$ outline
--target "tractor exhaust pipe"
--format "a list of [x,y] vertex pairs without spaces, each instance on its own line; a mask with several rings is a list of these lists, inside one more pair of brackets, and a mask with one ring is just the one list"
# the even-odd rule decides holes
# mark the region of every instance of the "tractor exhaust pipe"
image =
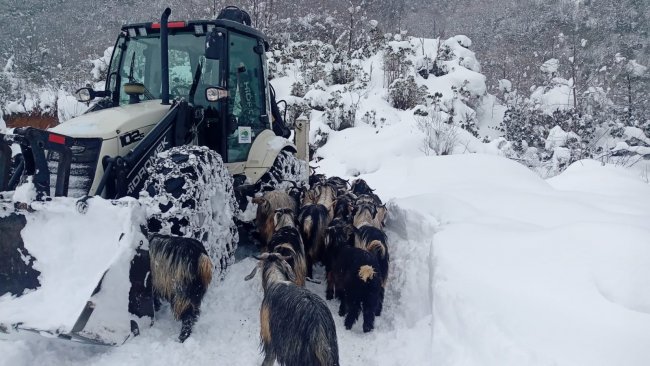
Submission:
[[161,17],[160,25],[161,59],[162,92],[162,105],[169,105],[169,73],[168,50],[168,19],[171,12],[171,8],[166,8],[163,13]]

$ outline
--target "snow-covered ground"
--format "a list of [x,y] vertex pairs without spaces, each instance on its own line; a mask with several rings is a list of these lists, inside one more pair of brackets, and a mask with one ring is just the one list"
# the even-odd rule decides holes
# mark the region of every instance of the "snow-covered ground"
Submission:
[[[374,172],[362,176],[390,203],[389,246],[392,261],[385,310],[372,333],[364,335],[358,322],[351,332],[344,329],[335,301],[328,302],[336,320],[342,365],[645,365],[650,358],[650,235],[650,186],[629,171],[588,161],[577,162],[558,177],[545,181],[518,163],[497,156],[470,154],[439,157],[394,157],[382,162]],[[111,348],[82,345],[32,336],[24,339],[0,341],[1,365],[213,365],[242,365],[261,364],[259,344],[259,311],[262,295],[259,277],[247,283],[242,279],[254,267],[254,260],[246,259],[234,265],[223,282],[214,283],[205,300],[202,315],[191,338],[182,345],[176,341],[180,325],[172,320],[168,307],[163,309],[153,327],[120,347]],[[363,170],[346,158],[345,139],[319,162],[322,170],[332,174]],[[324,284],[308,284],[309,288],[324,297]]]

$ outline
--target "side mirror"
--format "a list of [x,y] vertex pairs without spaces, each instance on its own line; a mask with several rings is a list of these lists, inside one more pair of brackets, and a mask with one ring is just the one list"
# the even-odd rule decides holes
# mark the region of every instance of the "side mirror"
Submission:
[[91,88],[79,88],[75,93],[76,98],[78,102],[86,103],[91,101],[94,97],[93,89]]
[[216,102],[223,99],[227,98],[229,93],[227,89],[222,87],[210,87],[206,88],[205,93],[206,99],[210,102]]
[[223,28],[215,28],[208,33],[206,38],[205,57],[208,59],[217,59],[215,60],[225,59],[226,55],[227,39],[227,30]]
[[89,87],[85,87],[77,90],[75,94],[77,101],[84,103],[88,103],[89,102],[97,97],[105,97],[109,95],[107,91],[96,91]]

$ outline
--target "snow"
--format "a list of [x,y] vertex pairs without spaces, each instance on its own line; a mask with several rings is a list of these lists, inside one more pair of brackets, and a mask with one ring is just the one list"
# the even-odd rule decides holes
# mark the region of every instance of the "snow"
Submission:
[[540,68],[541,71],[548,74],[552,74],[557,73],[559,66],[559,60],[557,59],[553,58],[544,62]]
[[566,132],[559,126],[554,126],[549,132],[548,136],[545,142],[545,149],[552,150],[557,147],[566,147],[567,141],[573,138],[580,142],[580,137],[576,134],[572,132]]
[[[107,269],[120,265],[119,270],[110,271],[104,284],[108,290],[102,295],[110,301],[94,301],[98,305],[93,313],[93,317],[102,317],[102,313],[111,314],[104,321],[116,322],[110,327],[118,331],[121,323],[122,334],[128,336],[130,315],[122,309],[128,304],[128,287],[111,285],[111,277],[126,276],[127,281],[115,281],[128,284],[128,267],[135,250],[134,244],[140,240],[139,227],[144,223],[138,209],[128,204],[128,199],[123,200],[120,206],[101,199],[88,200],[88,210],[82,214],[77,210],[75,199],[57,198],[50,202],[31,204],[35,211],[27,216],[27,223],[21,234],[25,248],[31,257],[35,258],[34,269],[40,272],[39,279],[40,287],[16,298],[7,293],[0,297],[0,320],[6,324],[22,323],[21,328],[67,333],[71,330]],[[90,323],[85,330],[99,332],[105,323],[96,328]],[[121,343],[125,339],[116,332],[114,341]],[[114,316],[117,311],[126,317],[120,322],[120,318]]]
[[550,87],[540,87],[534,90],[530,97],[530,100],[537,104],[535,105],[547,114],[550,115],[557,110],[566,110],[573,107],[573,84],[571,80],[567,80],[562,78],[557,77],[552,79]]
[[512,82],[506,79],[500,79],[498,82],[498,90],[502,92],[502,93],[511,92],[512,90]]
[[648,68],[645,66],[640,64],[635,60],[630,60],[626,66],[626,71],[632,75],[632,76],[639,77],[643,76],[646,72]]

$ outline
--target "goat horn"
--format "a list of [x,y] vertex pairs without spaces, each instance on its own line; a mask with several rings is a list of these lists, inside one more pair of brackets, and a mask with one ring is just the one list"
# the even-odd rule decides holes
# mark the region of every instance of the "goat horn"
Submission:
[[321,281],[320,280],[316,280],[309,277],[306,277],[306,281],[311,282],[317,284],[321,284]]
[[255,275],[257,271],[257,267],[259,267],[256,265],[251,272],[251,273],[244,278],[246,282],[252,279]]
[[268,258],[269,254],[268,252],[266,253],[264,253],[259,256],[255,255],[253,255],[253,259],[254,258],[257,260],[264,260]]

